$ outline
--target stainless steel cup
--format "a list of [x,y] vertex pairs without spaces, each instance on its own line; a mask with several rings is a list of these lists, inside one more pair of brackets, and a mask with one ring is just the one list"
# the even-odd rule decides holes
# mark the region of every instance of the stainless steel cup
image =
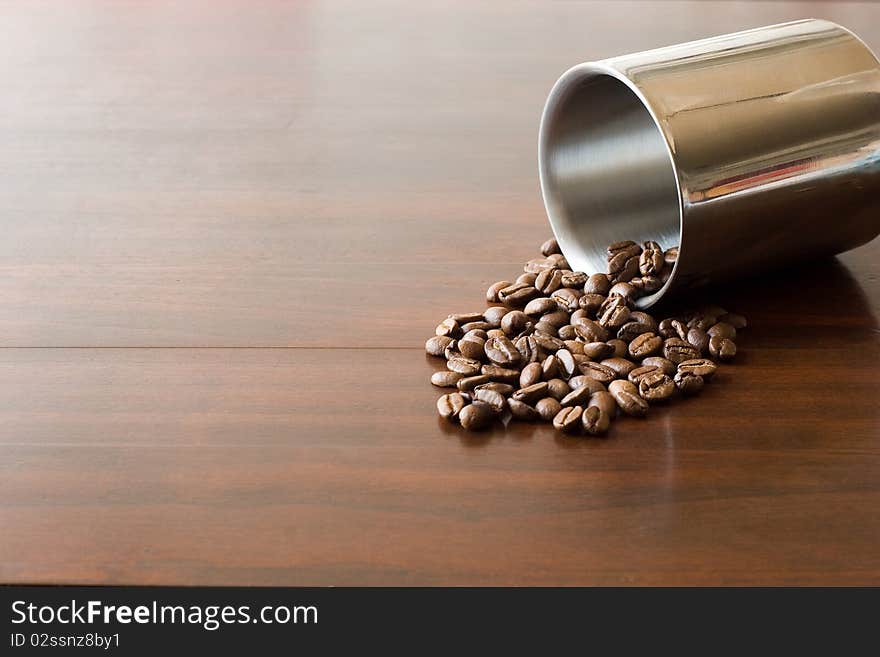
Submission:
[[873,239],[880,231],[880,63],[865,44],[845,28],[823,20],[802,20],[575,66],[562,75],[551,91],[542,117],[539,141],[539,165],[542,191],[548,216],[562,250],[572,267],[589,273],[606,270],[605,246],[620,239],[655,240],[665,247],[680,245],[679,258],[664,288],[639,300],[644,308],[669,295],[782,264],[845,251]]

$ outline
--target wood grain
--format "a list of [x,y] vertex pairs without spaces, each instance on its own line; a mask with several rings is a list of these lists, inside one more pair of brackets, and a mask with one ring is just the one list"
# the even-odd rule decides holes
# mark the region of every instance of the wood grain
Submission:
[[436,7],[399,2],[138,3],[93,1],[62,3],[6,2],[0,9],[0,68],[6,85],[0,101],[0,572],[0,582],[216,584],[880,584],[880,246],[875,242],[842,256],[713,291],[713,299],[749,317],[736,364],[725,366],[700,399],[653,408],[648,420],[620,420],[606,441],[561,437],[545,426],[513,424],[468,436],[436,417],[429,375],[438,364],[422,352],[423,341],[446,313],[481,308],[486,285],[514,275],[548,233],[537,185],[536,132],[544,97],[560,71],[577,62],[810,15],[839,21],[880,49],[880,5],[872,3],[657,2],[467,3]]

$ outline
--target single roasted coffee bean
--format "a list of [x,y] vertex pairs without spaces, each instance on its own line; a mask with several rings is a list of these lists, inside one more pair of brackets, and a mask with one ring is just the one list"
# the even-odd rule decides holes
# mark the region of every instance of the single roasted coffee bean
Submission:
[[608,295],[609,303],[612,297],[617,297],[623,299],[629,307],[632,307],[638,295],[638,291],[629,282],[617,282],[609,290]]
[[622,268],[613,276],[612,281],[614,283],[623,283],[628,282],[639,275],[639,257],[632,257],[627,260]]
[[479,386],[490,382],[491,378],[484,374],[478,374],[473,376],[463,377],[458,380],[456,385],[460,392],[471,392]]
[[698,358],[700,354],[696,347],[682,339],[673,337],[666,339],[663,345],[663,356],[675,364],[679,364],[683,361]]
[[572,354],[566,349],[559,349],[555,355],[559,365],[558,369],[560,378],[567,379],[574,375],[577,370],[577,365]]
[[571,388],[567,382],[559,378],[554,378],[547,381],[548,386],[547,395],[557,400],[560,400],[566,396],[571,390]]
[[473,391],[473,395],[474,399],[487,403],[497,415],[501,413],[507,408],[507,401],[504,396],[496,391],[484,388]]
[[584,386],[573,390],[560,401],[562,407],[575,406],[586,406],[589,401],[592,394],[588,387]]
[[509,281],[498,281],[487,288],[486,297],[487,302],[496,303],[500,301],[499,294],[500,290],[509,287],[512,283]]
[[650,401],[658,401],[668,399],[673,394],[675,387],[672,379],[660,371],[657,371],[641,377],[638,386],[639,395],[644,399]]
[[569,340],[578,338],[579,336],[574,326],[570,325],[566,325],[559,328],[557,332],[557,336],[561,339],[565,340]]
[[471,322],[480,321],[483,319],[483,312],[471,312],[469,313],[458,313],[449,315],[447,319],[452,319],[461,325]]
[[598,407],[611,418],[615,416],[617,409],[617,404],[612,395],[606,390],[595,391],[590,397],[588,404],[589,407]]
[[677,319],[673,318],[667,318],[660,322],[657,333],[665,339],[672,338],[677,338],[681,340],[686,340],[688,328],[684,323]]
[[515,389],[512,385],[506,383],[494,382],[489,382],[480,384],[475,387],[474,392],[482,389],[493,390],[506,397],[511,395]]
[[596,317],[599,310],[606,301],[607,297],[603,295],[592,293],[587,293],[580,297],[579,302],[579,308],[585,312],[588,317],[592,318]]
[[640,256],[639,269],[642,276],[654,276],[660,273],[665,263],[663,251],[656,242],[647,242]]
[[570,272],[562,275],[562,284],[564,287],[575,288],[583,288],[588,279],[588,275],[583,272]]
[[575,327],[576,336],[587,342],[595,342],[608,340],[608,330],[597,322],[587,319],[581,319]]
[[533,330],[533,334],[537,335],[538,334],[551,337],[556,337],[558,334],[557,328],[551,324],[541,321],[535,323]]
[[652,328],[648,325],[634,321],[629,321],[620,327],[620,328],[617,332],[617,337],[626,342],[630,342],[643,333],[648,333],[652,332]]
[[588,313],[582,309],[579,309],[570,314],[569,321],[570,324],[575,325],[585,320],[591,320]]
[[520,363],[540,362],[543,355],[539,346],[537,340],[534,336],[521,336],[515,340],[514,344],[521,357]]
[[558,307],[555,301],[547,297],[540,297],[532,300],[526,305],[523,312],[530,317],[539,317],[547,313],[556,311]]
[[648,411],[648,404],[639,394],[638,389],[632,382],[625,380],[615,380],[609,384],[608,391],[613,397],[619,408],[623,412],[628,415],[636,417],[642,417],[646,415]]
[[719,336],[714,336],[710,338],[709,347],[709,351],[711,356],[720,360],[730,360],[734,358],[736,354],[736,344],[731,340],[727,338]]
[[588,406],[582,413],[581,418],[584,431],[590,435],[603,435],[609,430],[611,422],[609,415],[600,408],[596,406]]
[[557,328],[569,324],[569,315],[566,311],[557,311],[544,314],[540,317],[540,321],[551,324]]
[[688,329],[694,329],[694,328],[708,331],[716,322],[715,320],[715,316],[696,315],[688,320],[686,325]]
[[614,354],[614,347],[606,342],[597,341],[583,344],[582,347],[582,353],[586,355],[590,358],[597,361],[612,357]]
[[689,330],[687,336],[687,341],[692,345],[697,348],[701,355],[705,355],[708,354],[708,346],[710,337],[706,331],[694,328]]
[[523,273],[516,278],[515,283],[523,284],[527,285],[534,286],[535,282],[537,278],[537,275],[533,273]]
[[486,331],[487,335],[487,339],[495,337],[503,337],[507,335],[499,328],[494,328]]
[[481,373],[487,376],[493,381],[512,384],[518,381],[519,375],[519,371],[515,369],[502,367],[495,365],[483,365],[481,369]]
[[534,273],[536,274],[548,269],[561,268],[557,265],[555,260],[551,260],[549,256],[545,258],[538,258],[532,259],[526,262],[523,268],[525,273]]
[[484,331],[494,327],[490,323],[483,321],[474,321],[476,322],[471,322],[461,325],[461,330],[465,333],[469,332],[473,330],[482,330]]
[[530,332],[534,325],[533,320],[523,312],[518,310],[512,310],[503,316],[501,322],[501,328],[507,336],[512,337],[517,336],[521,334]]
[[573,312],[579,308],[579,300],[581,293],[570,288],[560,288],[551,294],[551,298],[556,302],[560,310],[563,310],[567,312]]
[[425,348],[427,354],[433,356],[443,356],[445,350],[453,340],[453,339],[447,336],[433,336],[426,341]]
[[539,382],[516,391],[512,394],[512,398],[527,404],[532,405],[540,399],[547,396],[548,388],[547,382]]
[[636,364],[627,359],[623,358],[612,357],[601,361],[600,364],[610,368],[615,372],[617,378],[626,378],[631,371],[636,368]]
[[652,365],[660,368],[663,372],[669,376],[673,376],[676,371],[676,364],[665,358],[657,356],[652,356],[642,360],[641,365],[646,366]]
[[603,384],[608,384],[617,377],[616,371],[606,365],[593,362],[586,362],[580,368],[583,375],[587,376]]
[[584,354],[585,343],[575,339],[576,340],[564,340],[562,348],[565,348],[573,354]]
[[606,296],[611,286],[610,280],[606,274],[602,273],[596,273],[589,276],[584,286],[583,291],[586,294],[593,294]]
[[665,282],[665,281],[658,276],[637,276],[630,280],[629,284],[639,292],[645,294],[650,294],[661,289]]
[[735,340],[737,334],[736,330],[732,325],[725,322],[718,322],[708,329],[707,334],[711,337],[717,336],[733,340]]
[[565,348],[565,343],[556,337],[548,334],[536,333],[534,337],[536,343],[540,349],[547,353],[554,353],[560,349]]
[[542,365],[537,362],[533,362],[527,364],[520,373],[519,383],[521,388],[525,388],[541,381],[543,376]]
[[716,364],[711,360],[704,358],[698,358],[696,359],[688,360],[681,362],[678,366],[678,371],[690,372],[690,373],[701,376],[705,379],[709,378],[716,372],[717,368]]
[[489,360],[498,365],[506,367],[510,365],[516,365],[521,359],[521,355],[514,344],[508,337],[497,337],[486,340],[484,351]]
[[467,358],[478,360],[482,360],[484,356],[484,348],[486,340],[476,335],[471,335],[468,337],[464,337],[458,341],[458,348],[460,353]]
[[550,355],[542,362],[543,378],[545,380],[549,380],[557,377],[561,371],[561,367],[559,361],[555,355]]
[[700,376],[687,371],[678,371],[674,377],[674,384],[684,395],[693,395],[699,393],[704,386],[704,379]]
[[538,411],[534,407],[514,399],[510,399],[506,402],[513,417],[518,420],[529,421],[534,421],[540,419],[541,417]]
[[464,407],[460,412],[458,417],[463,428],[470,430],[479,430],[487,428],[492,422],[496,414],[489,405],[481,401],[475,401]]
[[647,313],[642,311],[632,310],[630,314],[630,321],[637,322],[648,327],[651,332],[657,332],[658,325],[654,317]]
[[643,377],[656,372],[665,373],[661,368],[656,365],[643,365],[634,369],[628,374],[627,379],[634,384],[638,386],[638,385]]
[[676,262],[678,257],[679,247],[675,246],[668,249],[664,252],[664,260],[667,265],[673,266]]
[[455,387],[458,381],[463,378],[463,375],[459,373],[451,371],[445,371],[441,370],[433,373],[431,377],[431,383],[436,386],[441,387]]
[[485,329],[473,329],[467,332],[466,332],[462,339],[463,340],[474,338],[478,338],[484,341],[489,337]]
[[472,376],[480,372],[481,362],[477,360],[467,358],[463,356],[455,356],[447,361],[447,368],[451,371],[456,372],[465,376]]
[[556,429],[566,433],[576,433],[580,428],[583,408],[579,406],[562,408],[553,419],[553,424]]
[[548,421],[552,421],[562,408],[560,402],[556,399],[552,397],[547,397],[540,400],[534,405],[542,420]]
[[458,344],[457,340],[453,340],[445,347],[443,356],[448,360],[457,357],[462,356],[458,349]]
[[550,238],[542,244],[541,249],[541,253],[546,257],[555,254],[561,253],[559,246],[555,238]]
[[562,281],[563,273],[557,269],[553,269],[543,271],[537,275],[535,282],[535,288],[544,295],[549,295],[562,287]]
[[619,339],[611,339],[606,342],[614,348],[614,352],[612,356],[619,358],[624,358],[628,356],[628,343],[618,338]]
[[663,346],[664,342],[662,338],[654,333],[649,332],[638,335],[629,345],[628,350],[631,357],[638,360],[657,354]]
[[454,420],[458,419],[459,415],[463,408],[468,404],[468,400],[460,393],[452,393],[441,396],[437,401],[437,407],[439,415],[447,419]]
[[718,317],[718,321],[726,323],[732,326],[734,329],[739,330],[747,327],[747,321],[745,317],[741,315],[733,313],[727,313]]
[[629,240],[621,240],[608,245],[606,252],[607,257],[609,260],[620,253],[625,253],[628,257],[637,256],[641,253],[641,247],[636,242]]
[[630,311],[624,298],[620,297],[609,297],[600,312],[598,323],[604,328],[615,331],[629,321]]
[[563,270],[570,270],[571,268],[567,260],[561,253],[547,255],[547,261],[557,268]]
[[457,321],[451,318],[447,318],[436,327],[435,334],[438,336],[444,336],[455,337],[461,334],[461,330]]
[[500,301],[508,306],[515,307],[520,307],[524,306],[532,299],[539,295],[538,290],[532,286],[525,283],[516,283],[499,291],[498,296]]
[[591,394],[607,389],[602,383],[592,377],[584,375],[579,375],[571,378],[569,381],[569,385],[572,390],[584,387],[588,388]]

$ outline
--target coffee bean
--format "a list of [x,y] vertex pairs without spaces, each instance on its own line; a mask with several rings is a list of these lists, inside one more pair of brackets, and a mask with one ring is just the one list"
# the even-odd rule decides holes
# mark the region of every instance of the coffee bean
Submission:
[[588,293],[580,297],[579,302],[579,308],[585,311],[586,314],[590,317],[595,317],[607,298],[606,296],[600,294]]
[[617,372],[612,368],[602,364],[594,362],[587,362],[580,367],[582,374],[606,385],[617,378]]
[[656,371],[643,376],[640,380],[638,386],[639,395],[644,399],[650,401],[658,401],[668,399],[673,393],[675,389],[675,385],[670,377],[660,371]]
[[465,376],[472,376],[480,372],[481,365],[480,361],[474,359],[470,359],[463,356],[455,356],[447,361],[447,368],[451,371],[456,372]]
[[551,238],[544,242],[541,247],[541,253],[545,256],[549,256],[555,254],[561,253],[559,246],[555,238]]
[[441,387],[454,387],[459,380],[463,378],[463,375],[459,373],[450,371],[444,371],[440,370],[433,373],[431,377],[431,383],[436,386]]
[[687,341],[697,349],[703,355],[708,354],[708,346],[710,337],[706,331],[694,328],[689,330],[687,336]]
[[572,340],[564,340],[562,348],[565,348],[573,354],[581,354],[585,353],[584,350],[585,343],[582,342],[576,339]]
[[535,403],[535,408],[543,420],[548,421],[552,421],[562,408],[560,402],[556,399],[552,397],[546,397]]
[[617,254],[624,253],[629,257],[639,255],[641,252],[641,247],[636,242],[629,240],[623,240],[612,243],[608,246],[606,252],[608,259],[610,259]]
[[499,281],[494,283],[487,289],[486,296],[487,302],[496,303],[500,301],[499,294],[501,290],[510,286],[512,282],[508,281]]
[[539,321],[534,324],[533,330],[535,335],[540,334],[544,336],[555,337],[559,334],[555,326],[546,322]]
[[529,421],[534,421],[542,418],[537,409],[520,401],[513,399],[506,400],[506,402],[512,416],[518,420]]
[[602,273],[596,273],[589,276],[584,286],[583,291],[586,294],[594,294],[604,296],[606,296],[611,286],[610,280],[606,274]]
[[570,324],[575,325],[585,320],[591,320],[588,313],[586,313],[583,309],[579,309],[570,314],[569,321]]
[[439,398],[436,405],[440,416],[452,420],[458,419],[459,415],[462,410],[468,403],[464,396],[459,393],[450,393]]
[[601,390],[593,393],[589,398],[588,407],[596,407],[601,409],[609,418],[613,418],[617,411],[617,404],[612,395],[606,390]]
[[523,336],[515,340],[514,344],[521,357],[520,363],[540,362],[543,355],[538,344],[537,339],[533,336]]
[[605,386],[599,381],[590,376],[583,375],[579,375],[571,378],[568,383],[571,389],[573,390],[586,387],[592,395],[597,392],[606,390]]
[[519,381],[520,387],[524,388],[541,381],[543,377],[542,365],[537,362],[533,362],[526,365],[520,373]]
[[668,249],[664,252],[664,260],[666,264],[672,266],[676,263],[678,256],[679,251],[679,247],[675,246]]
[[496,365],[483,365],[481,369],[482,374],[489,377],[492,381],[512,384],[517,382],[520,374],[518,370],[514,369],[501,367]]
[[611,422],[609,415],[597,406],[589,406],[583,412],[581,416],[582,424],[584,431],[590,435],[603,435],[609,430]]
[[562,275],[562,286],[570,288],[583,288],[588,279],[588,275],[583,272],[570,272]]
[[453,342],[452,338],[445,336],[433,336],[426,341],[425,348],[427,354],[433,356],[442,356],[447,346]]
[[638,385],[643,377],[656,372],[664,373],[662,369],[656,365],[643,365],[634,369],[628,374],[627,379],[631,382],[638,386]]
[[537,275],[534,286],[538,290],[543,294],[548,295],[554,292],[562,287],[562,283],[563,273],[557,269],[543,271]]
[[580,428],[583,408],[579,406],[572,406],[574,407],[562,408],[553,419],[553,424],[556,429],[566,433],[576,433]]
[[663,251],[656,242],[645,243],[645,247],[640,256],[639,269],[642,276],[653,276],[659,274],[665,263]]
[[551,324],[558,329],[563,326],[569,324],[569,314],[564,311],[557,310],[557,311],[545,314],[541,316],[540,321]]
[[660,368],[663,372],[669,376],[673,376],[676,371],[676,364],[665,358],[657,356],[652,356],[642,360],[641,365],[646,366],[652,365]]
[[563,270],[570,270],[571,268],[568,262],[564,256],[560,253],[547,256],[547,261],[557,268]]
[[480,384],[474,387],[474,391],[480,390],[482,389],[493,390],[504,396],[509,396],[514,392],[515,388],[511,384],[490,381],[490,382]]
[[717,368],[716,364],[711,360],[704,358],[698,358],[696,359],[688,360],[681,362],[678,366],[678,371],[690,372],[690,373],[701,376],[705,379],[709,378],[716,372]]
[[732,326],[734,329],[739,330],[747,327],[747,321],[745,317],[741,315],[733,313],[727,313],[718,317],[718,321],[726,323]]
[[643,333],[649,333],[653,330],[650,326],[636,321],[629,321],[620,327],[616,334],[618,338],[626,342],[630,342]]
[[510,311],[506,307],[500,306],[493,306],[486,309],[483,314],[484,321],[493,328],[499,328],[501,320],[505,314]]
[[607,344],[613,347],[614,351],[612,357],[623,358],[628,356],[628,343],[620,339],[611,339],[607,340]]
[[571,388],[567,382],[559,378],[554,378],[547,381],[548,387],[547,392],[548,396],[558,400],[560,400],[566,396],[571,390]]
[[495,337],[507,336],[500,328],[494,328],[486,331],[487,335],[487,339]]
[[553,299],[546,297],[540,297],[530,301],[525,307],[523,312],[527,315],[533,317],[538,317],[547,313],[556,311],[558,307],[556,303]]
[[650,332],[657,332],[658,325],[655,319],[647,313],[640,311],[634,310],[630,312],[630,320],[638,323],[649,328]]
[[447,318],[436,327],[435,334],[438,336],[442,336],[455,337],[461,334],[461,330],[457,321],[451,318]]
[[512,398],[530,405],[532,405],[540,399],[547,396],[548,386],[547,382],[539,382],[516,391],[512,394]]
[[631,371],[636,368],[636,364],[628,359],[613,357],[600,361],[600,364],[610,368],[615,372],[617,378],[626,378]]
[[597,322],[604,328],[615,331],[629,321],[630,311],[624,298],[620,297],[609,297],[607,302],[605,303]]
[[464,334],[461,340],[467,340],[473,338],[478,338],[485,341],[489,337],[485,330],[481,329],[473,329]]
[[605,342],[598,341],[594,342],[590,342],[582,345],[582,352],[593,360],[600,361],[613,356],[615,350],[613,346]]
[[462,332],[466,333],[475,330],[482,330],[484,331],[493,328],[492,324],[484,321],[474,321],[476,322],[471,322],[461,325]]
[[628,415],[636,417],[642,417],[648,413],[648,403],[639,395],[637,387],[632,383],[626,380],[616,380],[609,383],[608,392],[612,395],[620,410]]
[[736,344],[731,340],[727,338],[719,336],[714,336],[710,338],[709,347],[709,351],[711,356],[720,360],[730,360],[734,358],[736,354]]
[[631,357],[638,360],[654,355],[660,351],[664,344],[663,338],[653,333],[649,332],[637,336],[629,345],[628,350]]
[[517,364],[521,359],[521,355],[514,344],[508,337],[497,337],[486,340],[484,351],[489,360],[496,364],[504,367]]
[[735,328],[731,325],[725,322],[718,322],[708,329],[707,333],[710,337],[714,337],[718,336],[732,340],[735,340],[737,333]]
[[565,344],[562,340],[547,334],[536,333],[534,336],[535,341],[540,349],[548,353],[554,353],[560,349],[565,348]]
[[476,401],[462,408],[459,414],[459,420],[462,426],[468,430],[479,430],[487,428],[492,422],[495,416],[494,412],[490,406],[484,402],[480,401]]
[[694,328],[708,331],[716,322],[714,316],[708,316],[698,315],[691,318],[687,323],[687,328],[690,329],[695,329]]
[[482,388],[483,389],[475,390],[473,395],[474,399],[487,403],[497,415],[501,413],[507,408],[507,401],[503,395],[494,390]]
[[552,293],[550,298],[556,302],[560,310],[568,312],[573,312],[579,308],[579,300],[581,293],[570,288],[560,288]]
[[534,286],[537,276],[535,273],[523,273],[518,276],[514,282],[520,284]]
[[673,318],[668,318],[661,321],[659,324],[657,333],[665,339],[670,338],[678,338],[682,340],[686,340],[688,328],[684,323],[677,319]]
[[453,340],[449,342],[444,350],[444,357],[448,360],[461,355],[458,349],[458,344],[457,340]]
[[543,378],[545,380],[549,380],[557,377],[561,370],[561,367],[559,361],[555,355],[550,355],[542,362]]
[[[612,283],[623,283],[628,282],[639,275],[639,257],[632,257],[625,261],[623,266],[612,278]],[[609,274],[610,272],[610,262],[609,264]]]
[[528,302],[539,294],[537,290],[532,286],[525,283],[514,283],[514,284],[500,290],[498,294],[499,300],[507,306],[516,307],[520,307],[525,306]]
[[582,319],[574,328],[576,336],[581,338],[586,342],[594,342],[605,341],[609,338],[607,329],[595,321],[587,319]]
[[530,332],[534,326],[534,322],[524,312],[517,310],[513,310],[503,316],[501,322],[501,328],[505,333],[509,337],[517,336],[525,332]]
[[538,258],[532,259],[525,263],[523,268],[525,273],[533,273],[537,274],[547,269],[562,268],[557,265],[555,260],[551,260],[549,256],[546,258]]
[[472,335],[466,338],[463,337],[458,343],[458,348],[461,354],[467,358],[478,360],[482,360],[484,356],[484,347],[486,340],[476,335]]
[[630,280],[629,284],[639,292],[646,294],[651,294],[661,289],[665,282],[665,281],[658,276],[637,276]]
[[590,357],[584,354],[573,353],[572,356],[575,362],[576,366],[576,371],[579,371],[580,365],[587,362],[591,361]]
[[687,371],[678,371],[675,375],[673,380],[676,387],[685,395],[693,395],[699,393],[704,386],[704,379],[700,376]]
[[586,406],[592,394],[588,387],[584,386],[573,390],[560,401],[561,406],[565,407],[576,406]]
[[481,385],[484,385],[490,382],[490,377],[484,374],[479,374],[462,378],[457,381],[457,387],[460,392],[471,392]]
[[575,371],[577,370],[577,366],[572,354],[566,349],[560,349],[555,353],[559,367],[558,367],[560,378],[567,379],[574,375]]
[[698,358],[700,354],[698,350],[694,346],[682,339],[673,337],[666,339],[663,345],[663,356],[675,364],[679,364],[683,361]]

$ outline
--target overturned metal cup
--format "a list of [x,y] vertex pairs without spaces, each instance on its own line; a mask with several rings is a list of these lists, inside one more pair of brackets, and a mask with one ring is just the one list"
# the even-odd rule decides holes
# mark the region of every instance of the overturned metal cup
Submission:
[[590,273],[606,270],[605,246],[620,239],[655,240],[666,248],[679,245],[679,257],[670,277],[660,290],[639,300],[639,306],[648,307],[671,294],[818,255],[839,253],[865,243],[880,234],[880,61],[858,37],[839,25],[823,20],[802,20],[575,66],[562,75],[550,92],[540,125],[539,169],[545,205],[555,235],[572,268]]

